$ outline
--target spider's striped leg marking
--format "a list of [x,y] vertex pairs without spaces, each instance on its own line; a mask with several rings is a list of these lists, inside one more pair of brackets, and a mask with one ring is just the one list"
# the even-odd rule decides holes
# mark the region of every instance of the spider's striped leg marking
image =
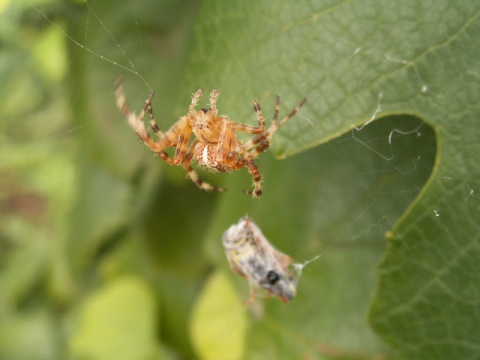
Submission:
[[[165,135],[159,128],[154,117],[151,101],[153,94],[152,92],[152,94],[146,102],[146,108],[149,115],[150,121],[150,125],[152,129],[155,133],[160,139]],[[157,151],[156,154],[169,164],[171,165],[175,165],[174,160],[171,158],[169,156],[165,151]]]
[[[297,113],[300,109],[306,102],[306,98],[304,98],[299,104],[296,108],[295,108],[285,117],[279,122],[278,127],[282,126],[285,123]],[[280,102],[280,98],[278,95],[277,97],[277,102],[278,106]],[[279,116],[278,115],[278,111],[276,108],[275,116]],[[276,121],[276,117],[275,118]]]
[[228,163],[229,161],[232,169],[239,169],[246,166],[253,178],[254,190],[246,191],[244,192],[250,195],[254,198],[261,196],[262,192],[261,181],[261,175],[256,165],[252,160],[245,162],[242,158],[238,158],[229,151],[234,148],[238,142],[231,122],[225,121],[223,125],[217,149],[219,156],[219,161]]
[[[232,122],[228,120],[222,122],[222,128],[219,139],[219,144],[218,149],[220,158],[223,160],[234,158],[237,155],[233,150],[239,146],[239,143],[235,134],[235,131],[252,134],[259,134],[263,132],[265,127],[265,121],[260,107],[257,101],[255,99],[254,104],[254,108],[256,112],[259,124],[257,128],[257,126],[248,125],[240,123]],[[243,165],[235,167],[240,169]],[[212,105],[215,103],[210,103]]]
[[[256,113],[258,122],[258,126],[254,126],[245,124],[232,122],[234,130],[240,132],[252,134],[260,134],[264,132],[265,126],[265,121],[260,107],[257,101],[255,99],[254,104],[254,109]],[[231,151],[235,148],[231,148],[230,151],[229,157],[233,156],[234,151]],[[235,147],[238,148],[238,146]]]
[[[187,116],[183,116],[166,132],[163,135],[157,142],[147,143],[147,144],[153,151],[157,153],[162,152],[168,147],[174,147],[175,151],[173,158],[166,162],[172,165],[178,165],[182,163],[184,157],[187,150],[188,144],[192,130],[189,124]],[[163,158],[164,157],[159,154]]]
[[280,98],[277,94],[276,99],[276,105],[274,110],[273,121],[273,122],[277,122],[279,112],[280,104]]
[[[145,113],[145,108],[149,115],[151,128],[160,139],[166,135],[159,129],[159,128],[154,117],[151,103],[154,93],[152,93],[145,103],[142,113]],[[171,165],[176,165],[173,159],[163,150],[155,150],[152,146],[147,143],[147,144],[160,158],[166,162]],[[143,125],[143,119],[142,122]]]
[[196,184],[198,188],[208,191],[215,191],[222,192],[226,191],[226,189],[219,187],[214,186],[206,182],[202,181],[199,177],[197,173],[191,166],[191,161],[193,157],[192,151],[199,140],[194,140],[190,146],[187,152],[183,162],[183,167],[187,173],[188,177],[192,180],[192,182]]
[[[189,116],[186,116],[181,117],[177,122],[173,124],[169,130],[162,135],[156,143],[154,143],[155,147],[150,147],[155,151],[157,147],[162,150],[170,146],[175,148],[175,152],[172,160],[168,163],[174,165],[179,165],[184,161],[192,131],[191,121],[189,121],[189,117],[190,116],[195,115],[195,108],[201,95],[203,92],[200,88],[193,96],[189,108]],[[152,126],[153,130],[158,134],[156,130],[158,127],[155,121]],[[148,100],[147,109],[151,107],[151,99]]]
[[138,118],[131,110],[126,101],[125,93],[122,82],[123,78],[122,73],[117,79],[115,84],[116,86],[116,90],[117,106],[121,113],[126,117],[129,124],[135,131],[139,138],[165,161],[171,165],[173,161],[163,149],[158,148],[156,143],[155,143],[146,129],[144,123],[145,112],[148,111],[152,121],[153,113],[151,110],[151,101],[155,93],[152,93],[146,102]]
[[249,171],[253,178],[253,180],[254,190],[245,191],[245,193],[250,195],[254,198],[261,196],[262,194],[261,178],[262,178],[258,168],[255,163],[251,160],[245,163]]
[[159,128],[157,124],[153,113],[153,109],[151,103],[151,99],[152,101],[153,93],[146,102],[146,107],[149,117],[150,121],[150,125],[152,129],[158,137],[158,138],[162,138],[164,135],[164,134]]
[[188,152],[188,146],[190,138],[192,131],[191,125],[189,124],[188,117],[185,116],[179,119],[166,133],[164,138],[169,138],[168,142],[175,145],[175,152],[173,157],[174,163],[178,165],[182,163],[185,157]]
[[258,132],[259,133],[263,132],[265,128],[265,120],[260,106],[257,100],[254,100],[254,109],[256,113],[257,118],[259,123]]
[[233,123],[236,131],[253,134],[260,134],[264,132],[265,126],[265,120],[263,116],[262,111],[259,104],[258,103],[256,99],[254,102],[254,110],[255,110],[258,122],[258,126],[246,125],[247,124],[237,123]]
[[242,153],[247,152],[248,155],[246,155],[242,158],[247,161],[251,160],[255,158],[268,147],[270,143],[274,133],[284,124],[297,113],[300,109],[305,103],[307,99],[303,99],[298,106],[294,109],[286,116],[281,120],[277,121],[280,103],[280,99],[277,95],[276,101],[276,105],[274,113],[274,117],[270,126],[267,131],[258,135],[252,139],[237,147],[234,151],[236,153]]
[[[234,127],[232,122],[228,121],[223,121],[218,143],[217,146],[217,150],[219,158],[219,162],[223,163],[227,161],[227,157],[230,155],[230,151],[235,148],[238,144],[238,140],[236,139]],[[234,162],[236,159],[229,158],[229,161],[233,160]]]
[[[145,111],[145,107],[138,118],[131,110],[127,103],[124,89],[122,81],[123,79],[123,75],[120,75],[117,79],[115,84],[116,88],[115,94],[117,99],[116,103],[117,107],[123,115],[127,118],[128,122],[132,128],[136,131],[137,135],[141,138],[149,136],[145,129],[143,125],[143,119]],[[154,96],[152,94],[150,97]]]

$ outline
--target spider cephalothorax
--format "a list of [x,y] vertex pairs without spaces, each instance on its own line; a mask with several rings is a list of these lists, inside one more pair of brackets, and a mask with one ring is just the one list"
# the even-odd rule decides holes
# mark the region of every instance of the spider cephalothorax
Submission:
[[[220,93],[215,89],[210,92],[210,108],[197,110],[195,109],[203,90],[198,90],[193,96],[186,116],[182,116],[166,133],[160,130],[154,118],[151,102],[154,94],[152,93],[146,102],[139,116],[137,116],[132,112],[127,104],[121,76],[116,81],[116,95],[118,107],[143,142],[153,151],[165,161],[172,165],[182,165],[190,178],[199,188],[209,191],[213,190],[222,191],[225,189],[213,186],[201,180],[191,166],[192,159],[202,166],[216,172],[227,172],[246,167],[252,176],[254,183],[254,189],[246,192],[254,197],[262,195],[261,176],[254,160],[260,153],[267,149],[275,132],[294,115],[304,104],[307,99],[303,99],[297,107],[281,120],[277,121],[280,103],[280,99],[277,95],[273,120],[269,128],[265,131],[265,121],[260,106],[255,99],[254,108],[258,121],[258,126],[254,126],[233,122],[226,116],[218,115],[217,102]],[[144,120],[146,111],[148,113],[152,130],[157,134],[158,140],[154,141],[145,127]],[[236,132],[240,132],[257,135],[243,144],[236,136]],[[165,150],[170,147],[176,149],[171,157]],[[193,132],[194,139],[189,141]]]

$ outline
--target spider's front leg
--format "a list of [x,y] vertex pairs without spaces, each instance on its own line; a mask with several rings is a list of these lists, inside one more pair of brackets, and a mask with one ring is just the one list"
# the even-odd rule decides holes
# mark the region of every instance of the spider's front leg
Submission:
[[164,150],[166,148],[159,148],[146,129],[144,123],[145,112],[148,111],[150,117],[151,123],[155,124],[154,130],[157,134],[161,133],[155,123],[151,106],[151,101],[155,93],[152,93],[146,102],[139,116],[137,117],[134,112],[132,112],[126,101],[125,93],[122,81],[124,75],[120,75],[117,79],[115,84],[116,88],[116,104],[121,113],[126,117],[129,124],[135,131],[138,137],[152,150],[168,163],[172,165],[172,160]]
[[[183,163],[191,133],[192,131],[188,116],[181,117],[168,131],[164,133],[159,129],[154,116],[151,102],[154,95],[153,92],[146,101],[138,118],[131,110],[126,101],[125,93],[122,82],[124,76],[120,75],[116,81],[116,90],[117,106],[121,112],[127,119],[129,124],[135,131],[137,135],[149,148],[170,165],[179,165]],[[159,139],[154,141],[145,127],[144,121],[145,113],[149,115],[151,128],[155,132]],[[189,110],[193,111],[197,101],[201,94],[201,89],[193,97]],[[175,148],[175,152],[172,158],[165,150],[169,147]]]

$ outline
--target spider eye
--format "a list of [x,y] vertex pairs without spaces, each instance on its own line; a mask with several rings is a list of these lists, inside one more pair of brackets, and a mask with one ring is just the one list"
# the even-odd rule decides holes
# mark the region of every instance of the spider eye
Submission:
[[276,272],[271,270],[271,271],[268,272],[266,276],[266,279],[270,285],[274,285],[276,283],[280,280],[280,276]]
[[201,109],[205,114],[209,112],[210,111],[212,110],[209,108],[210,109],[204,108],[202,109]]

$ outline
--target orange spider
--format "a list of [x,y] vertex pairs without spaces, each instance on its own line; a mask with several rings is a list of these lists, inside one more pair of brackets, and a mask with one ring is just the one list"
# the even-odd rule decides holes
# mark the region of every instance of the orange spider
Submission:
[[[182,165],[190,178],[198,187],[207,191],[225,191],[225,189],[214,186],[199,179],[198,174],[192,169],[191,164],[192,159],[202,166],[215,172],[227,172],[246,167],[253,177],[254,189],[245,192],[255,198],[262,194],[261,175],[254,161],[257,156],[268,148],[274,133],[295,114],[305,103],[307,99],[303,99],[297,107],[281,120],[277,121],[280,103],[280,98],[276,96],[276,105],[272,122],[269,128],[265,131],[265,121],[260,106],[255,99],[254,108],[259,123],[258,127],[233,122],[226,116],[219,116],[217,106],[219,92],[215,89],[210,92],[210,109],[194,110],[202,93],[199,89],[193,96],[187,115],[183,116],[165,133],[160,130],[154,118],[151,102],[154,92],[150,95],[138,117],[132,112],[127,104],[121,76],[116,80],[116,92],[117,106],[141,140],[153,151],[170,165]],[[149,115],[151,127],[158,137],[158,141],[154,141],[146,129],[144,123],[145,111]],[[243,144],[236,136],[236,131],[257,135]],[[169,156],[166,151],[169,146],[175,149],[173,156]],[[192,131],[195,138],[190,142]]]

